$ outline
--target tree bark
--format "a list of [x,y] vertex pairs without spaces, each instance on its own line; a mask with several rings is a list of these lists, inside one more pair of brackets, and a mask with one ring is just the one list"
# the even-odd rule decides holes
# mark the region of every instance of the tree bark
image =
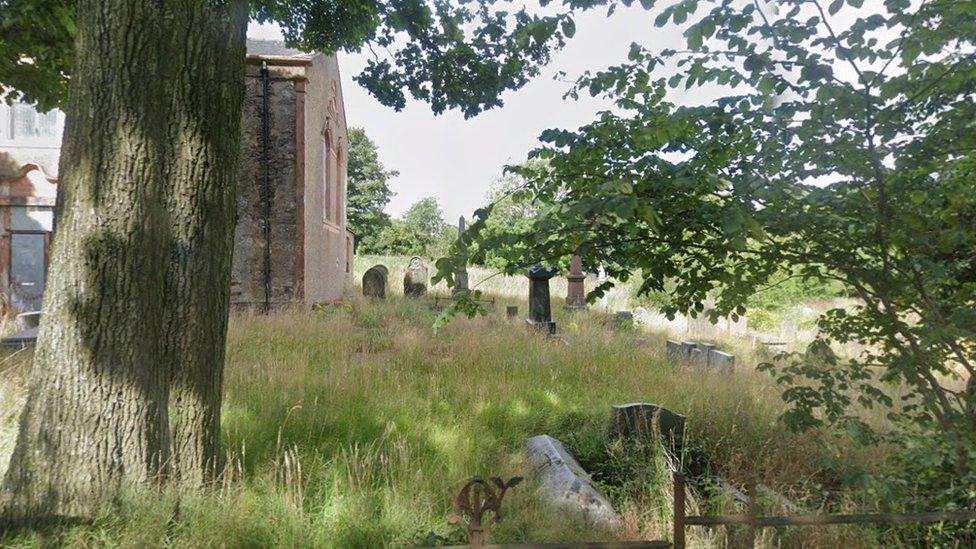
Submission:
[[172,180],[174,188],[167,203],[173,234],[167,283],[167,354],[172,362],[171,413],[173,444],[173,475],[182,487],[194,489],[212,480],[220,471],[219,424],[230,285],[231,260],[236,214],[236,174],[239,145],[239,128],[244,89],[245,38],[247,2],[240,2],[223,10],[187,10],[174,49],[185,45],[179,73],[173,76],[176,87],[172,97],[175,129],[172,142],[181,145],[172,153]]
[[72,517],[88,518],[125,487],[155,485],[172,474],[198,485],[217,464],[220,399],[234,215],[234,183],[243,79],[246,2],[99,0],[78,1],[75,58],[62,151],[58,212],[42,324],[16,445],[3,484],[3,520],[9,524],[32,524]]

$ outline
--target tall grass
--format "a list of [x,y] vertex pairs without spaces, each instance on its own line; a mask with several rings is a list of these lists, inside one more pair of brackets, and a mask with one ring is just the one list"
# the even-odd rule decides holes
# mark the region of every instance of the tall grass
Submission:
[[[458,529],[448,525],[449,498],[474,474],[508,477],[525,473],[522,443],[526,436],[547,433],[563,441],[606,487],[627,525],[619,537],[641,539],[668,537],[669,521],[667,475],[617,449],[605,445],[605,430],[611,404],[640,401],[657,403],[687,416],[686,457],[738,484],[756,474],[773,487],[794,485],[798,479],[826,485],[837,472],[826,467],[830,457],[811,437],[788,434],[775,420],[781,410],[777,390],[747,368],[733,375],[714,375],[664,364],[662,337],[613,327],[610,316],[594,312],[570,314],[557,310],[561,338],[550,340],[529,332],[520,321],[507,321],[500,306],[487,318],[458,319],[436,333],[430,328],[435,315],[427,301],[392,298],[379,302],[357,299],[316,312],[282,311],[266,316],[243,314],[232,317],[228,345],[223,423],[227,463],[220,483],[207,495],[177,498],[176,494],[134,495],[90,524],[47,534],[8,534],[5,544],[29,546],[52,542],[69,546],[282,547],[388,547],[462,542]],[[506,496],[504,521],[490,531],[491,542],[549,542],[608,538],[608,534],[573,525],[538,502],[530,484],[519,485]],[[830,529],[763,538],[771,544],[856,547],[871,545],[860,530]],[[691,533],[698,546],[719,546],[728,542],[723,531]],[[15,423],[7,420],[18,403],[4,398],[3,440],[7,440]]]

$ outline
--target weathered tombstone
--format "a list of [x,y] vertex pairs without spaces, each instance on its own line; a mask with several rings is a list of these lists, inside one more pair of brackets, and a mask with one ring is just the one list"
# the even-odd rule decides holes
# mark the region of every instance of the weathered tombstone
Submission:
[[551,335],[555,333],[556,327],[551,315],[551,304],[549,288],[549,281],[556,273],[555,269],[537,264],[526,269],[526,275],[530,280],[529,305],[529,317],[526,322],[530,325],[545,331]]
[[681,344],[683,350],[684,358],[685,360],[689,360],[692,349],[696,348],[696,344],[692,342],[682,341]]
[[417,298],[425,296],[427,292],[428,270],[420,257],[412,257],[409,263],[403,282],[403,289],[405,297]]
[[570,311],[583,310],[587,308],[584,283],[585,277],[582,268],[582,261],[579,255],[574,254],[571,259],[570,268],[570,272],[567,278],[568,281],[566,302],[564,308]]
[[670,340],[666,340],[666,361],[671,364],[678,364],[684,362],[686,359],[686,354],[684,348],[680,342]]
[[618,324],[622,325],[629,322],[632,323],[634,319],[634,314],[630,311],[624,310],[615,312],[615,318]]
[[711,355],[711,351],[718,347],[714,344],[708,343],[699,343],[695,346],[701,350],[704,356],[704,362],[700,365],[710,366]]
[[[469,284],[468,274],[465,266],[462,266],[455,275],[454,286],[452,290],[452,294],[456,294],[469,291],[468,282]],[[463,216],[461,216],[458,225],[458,242],[463,245],[464,241],[465,225],[465,220]]]
[[518,315],[518,306],[516,305],[511,305],[506,307],[506,314],[507,318],[511,319],[517,317]]
[[367,297],[380,298],[385,298],[385,292],[387,283],[388,269],[382,265],[376,265],[367,270],[364,274],[362,280],[363,295]]
[[653,441],[655,435],[660,436],[663,443],[677,454],[681,447],[685,420],[685,416],[673,412],[658,405],[646,403],[629,403],[611,406],[611,415],[608,433],[610,438],[623,438],[646,442]]
[[[601,264],[598,269],[597,286],[601,285],[609,280],[608,279],[604,268]],[[609,303],[608,296],[605,292],[604,295],[599,298],[598,303],[600,308],[605,310],[609,308]]]
[[716,370],[724,372],[732,372],[734,368],[735,358],[732,354],[712,349],[709,353],[709,358],[708,363],[710,368]]
[[707,356],[706,352],[699,348],[696,347],[691,349],[689,356],[689,364],[693,366],[699,367],[703,367],[707,366]]
[[599,491],[576,460],[565,448],[561,442],[547,435],[541,435],[526,439],[525,443],[528,460],[537,483],[540,496],[549,504],[575,518],[602,529],[615,530],[621,526],[621,519],[604,495]]

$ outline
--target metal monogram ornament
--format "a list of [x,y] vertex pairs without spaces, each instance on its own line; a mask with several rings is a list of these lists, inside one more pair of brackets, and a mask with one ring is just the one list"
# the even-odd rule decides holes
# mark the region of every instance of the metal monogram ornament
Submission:
[[[479,476],[474,476],[461,490],[456,496],[452,497],[452,513],[448,522],[459,526],[467,535],[470,546],[475,548],[482,547],[485,540],[487,528],[501,520],[502,516],[500,510],[503,498],[507,490],[517,485],[522,481],[522,477],[513,477],[508,482],[504,482],[498,477],[490,477],[490,483],[485,481]],[[485,514],[490,511],[494,515],[485,521]]]

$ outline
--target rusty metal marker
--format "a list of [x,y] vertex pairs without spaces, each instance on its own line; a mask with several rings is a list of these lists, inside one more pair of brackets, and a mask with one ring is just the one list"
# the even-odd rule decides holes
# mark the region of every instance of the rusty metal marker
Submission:
[[[517,485],[522,481],[522,477],[513,477],[508,482],[504,482],[498,477],[491,477],[489,482],[484,481],[480,476],[474,476],[461,490],[456,496],[452,497],[452,513],[449,519],[449,523],[457,525],[466,533],[470,547],[478,548],[484,545],[487,528],[493,524],[500,521],[502,517],[500,510],[503,498],[507,490]],[[490,511],[494,514],[484,522],[485,514]]]

